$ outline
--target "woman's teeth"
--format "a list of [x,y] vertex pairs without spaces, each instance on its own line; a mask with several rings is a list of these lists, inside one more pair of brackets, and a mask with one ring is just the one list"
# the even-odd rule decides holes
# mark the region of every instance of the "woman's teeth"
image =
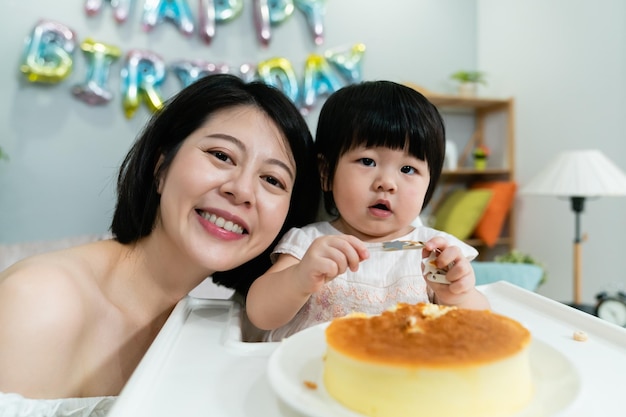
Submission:
[[236,224],[231,221],[228,221],[221,217],[219,217],[214,214],[207,213],[205,212],[201,212],[202,217],[221,228],[225,229],[225,230],[239,234],[243,234],[244,229],[240,226]]

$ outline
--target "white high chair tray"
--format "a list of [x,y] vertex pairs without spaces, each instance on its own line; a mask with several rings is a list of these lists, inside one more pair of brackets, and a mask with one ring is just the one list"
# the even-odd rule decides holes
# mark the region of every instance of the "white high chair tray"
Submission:
[[[323,390],[304,392],[302,401],[310,401],[311,407],[293,407],[297,400],[290,401],[289,395],[300,395],[299,388],[287,385],[281,395],[276,395],[277,378],[271,386],[267,370],[285,374],[280,383],[297,383],[293,378],[304,365],[284,352],[315,332],[306,330],[281,343],[244,343],[240,341],[239,307],[229,300],[210,300],[187,297],[179,303],[122,392],[108,417],[170,417],[174,415],[213,417],[274,417],[315,416],[328,410]],[[551,411],[539,413],[542,417],[615,416],[624,415],[623,398],[626,374],[626,330],[595,317],[506,282],[498,282],[478,287],[488,297],[494,311],[516,319],[528,328],[540,346],[539,352],[557,352],[569,381],[567,394],[558,396],[558,411],[551,410],[550,404],[543,408]],[[304,342],[298,349],[311,347],[307,355],[318,355],[325,344]],[[573,340],[574,331],[584,331],[589,340],[582,342]],[[280,345],[273,361],[274,369],[268,369],[269,358]],[[325,416],[356,414],[343,411]],[[292,363],[284,363],[287,357]]]

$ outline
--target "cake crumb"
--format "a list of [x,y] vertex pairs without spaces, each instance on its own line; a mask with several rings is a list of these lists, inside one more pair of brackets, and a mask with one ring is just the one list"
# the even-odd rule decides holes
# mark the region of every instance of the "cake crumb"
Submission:
[[577,341],[583,342],[588,340],[588,338],[587,334],[583,331],[578,330],[573,333],[573,338],[576,342]]
[[444,315],[450,311],[457,309],[457,307],[453,306],[446,306],[434,304],[428,304],[423,307],[421,314],[425,318],[432,319],[436,319]]
[[318,387],[316,383],[311,381],[305,380],[304,383],[305,387],[308,387],[306,388],[314,390]]
[[417,317],[412,315],[407,317],[405,325],[406,325],[406,331],[409,333],[413,333],[422,332],[422,328],[419,326]]

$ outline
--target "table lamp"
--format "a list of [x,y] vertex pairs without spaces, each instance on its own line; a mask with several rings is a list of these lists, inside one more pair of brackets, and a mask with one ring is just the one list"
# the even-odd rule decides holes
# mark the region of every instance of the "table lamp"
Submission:
[[570,199],[572,209],[575,215],[574,260],[573,270],[574,274],[574,300],[570,306],[593,314],[593,307],[582,304],[581,295],[582,280],[581,273],[581,235],[580,220],[586,199],[591,198],[609,196],[626,196],[626,175],[611,161],[601,152],[597,150],[572,150],[563,152],[556,157],[551,163],[540,172],[525,186],[520,190],[521,194],[550,196]]

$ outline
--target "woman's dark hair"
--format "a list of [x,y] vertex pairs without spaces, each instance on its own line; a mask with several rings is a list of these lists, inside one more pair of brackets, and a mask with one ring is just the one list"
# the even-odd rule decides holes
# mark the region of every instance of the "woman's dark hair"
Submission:
[[[316,154],[320,156],[325,174],[325,185],[330,186],[333,181],[338,161],[343,154],[359,146],[370,147],[385,147],[393,149],[408,150],[409,154],[429,163],[430,181],[424,200],[422,208],[426,207],[431,198],[442,171],[445,153],[445,130],[442,118],[435,106],[416,90],[390,81],[368,81],[344,87],[334,93],[327,99],[320,112],[315,140]],[[338,215],[332,191],[326,191],[324,195],[324,206],[327,213],[332,216]]]
[[[236,76],[227,74],[216,74],[202,78],[182,90],[167,102],[165,106],[154,114],[126,156],[119,170],[117,185],[117,202],[110,229],[116,239],[122,243],[132,243],[150,234],[155,226],[160,200],[156,180],[162,172],[166,172],[184,140],[208,120],[213,113],[231,107],[244,105],[253,106],[264,112],[277,126],[286,139],[286,144],[292,152],[297,171],[287,217],[279,234],[269,248],[256,258],[230,271],[216,273],[212,276],[214,282],[237,290],[245,294],[252,281],[266,271],[271,264],[270,257],[271,250],[286,231],[293,227],[299,227],[312,222],[316,217],[321,192],[312,138],[308,126],[298,109],[280,90],[261,82],[245,82]],[[156,173],[155,168],[160,157],[164,157]]]

